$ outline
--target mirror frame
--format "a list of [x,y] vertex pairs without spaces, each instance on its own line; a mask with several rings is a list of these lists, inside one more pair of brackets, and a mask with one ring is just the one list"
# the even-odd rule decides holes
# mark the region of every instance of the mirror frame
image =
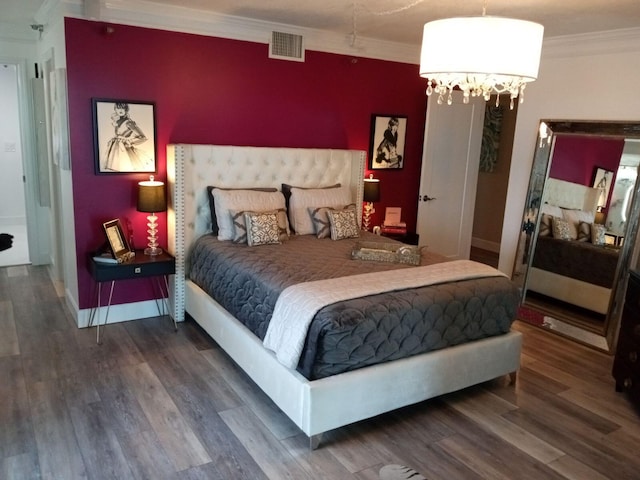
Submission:
[[[541,209],[537,208],[534,213],[531,209],[531,203],[536,196],[541,199],[548,178],[556,137],[563,134],[594,136],[619,137],[626,139],[640,139],[640,122],[624,121],[601,121],[553,120],[541,119],[534,155],[523,215],[522,225],[512,278],[521,290],[521,304],[525,303],[529,269],[536,242],[541,216]],[[617,338],[619,322],[622,311],[628,274],[632,257],[636,248],[640,213],[640,180],[634,188],[625,235],[625,241],[620,251],[607,314],[601,335],[605,337],[609,352],[613,350]],[[521,247],[524,231],[525,245]]]

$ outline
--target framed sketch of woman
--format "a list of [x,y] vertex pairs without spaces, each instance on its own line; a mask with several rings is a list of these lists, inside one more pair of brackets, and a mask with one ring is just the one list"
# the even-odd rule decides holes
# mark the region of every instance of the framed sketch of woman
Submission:
[[369,156],[369,169],[402,169],[404,165],[404,152],[407,117],[399,115],[380,115],[372,114],[371,126]]
[[155,103],[146,102],[102,99],[93,99],[94,151],[96,174],[105,174],[141,172],[156,173],[155,111]]

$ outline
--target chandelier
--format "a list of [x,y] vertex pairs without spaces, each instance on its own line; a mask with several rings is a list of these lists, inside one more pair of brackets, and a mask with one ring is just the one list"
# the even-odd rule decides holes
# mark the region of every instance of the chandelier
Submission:
[[464,103],[468,103],[470,96],[481,96],[487,101],[491,94],[497,94],[496,104],[500,94],[508,93],[511,99],[511,110],[517,97],[522,104],[525,85],[537,79],[544,27],[534,22],[500,17],[486,16],[483,7],[483,15],[474,17],[461,17],[432,21],[424,25],[420,67],[420,76],[428,79],[427,95],[438,94],[438,103],[452,103],[452,91],[457,87],[462,91]]

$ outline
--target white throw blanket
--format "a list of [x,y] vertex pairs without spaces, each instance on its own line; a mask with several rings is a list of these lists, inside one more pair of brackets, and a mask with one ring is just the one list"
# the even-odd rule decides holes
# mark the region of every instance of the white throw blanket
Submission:
[[325,306],[342,301],[381,293],[468,279],[506,275],[490,266],[467,260],[458,260],[426,266],[370,273],[302,283],[287,287],[278,298],[263,343],[265,347],[275,352],[277,358],[283,365],[293,369],[297,367],[311,321],[317,312]]

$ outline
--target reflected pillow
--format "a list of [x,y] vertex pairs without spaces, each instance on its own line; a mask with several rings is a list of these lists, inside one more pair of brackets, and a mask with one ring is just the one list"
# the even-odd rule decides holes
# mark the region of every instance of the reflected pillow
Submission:
[[589,224],[593,223],[594,219],[594,214],[583,210],[567,209],[562,209],[562,218],[568,222],[571,234],[571,239],[577,239],[579,234],[578,230],[580,222],[585,222]]
[[541,219],[539,230],[539,236],[551,236],[552,232],[552,216],[548,214],[542,214]]
[[580,242],[591,242],[591,233],[592,227],[591,223],[581,221],[578,227],[578,231],[577,240]]
[[552,224],[553,238],[556,238],[564,240],[571,240],[572,238],[571,233],[571,229],[569,224],[567,221],[557,217],[553,217]]
[[605,245],[606,241],[605,235],[606,231],[606,227],[601,224],[591,224],[591,242],[595,245]]

